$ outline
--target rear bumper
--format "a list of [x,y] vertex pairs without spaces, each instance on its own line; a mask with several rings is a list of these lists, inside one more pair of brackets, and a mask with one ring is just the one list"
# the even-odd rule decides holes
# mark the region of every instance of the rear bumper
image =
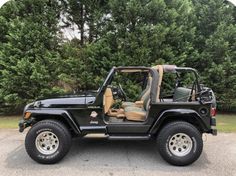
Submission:
[[211,134],[215,136],[217,135],[217,129],[211,129]]
[[211,131],[212,135],[216,136],[217,134],[216,124],[216,120],[215,117],[212,117],[211,120]]

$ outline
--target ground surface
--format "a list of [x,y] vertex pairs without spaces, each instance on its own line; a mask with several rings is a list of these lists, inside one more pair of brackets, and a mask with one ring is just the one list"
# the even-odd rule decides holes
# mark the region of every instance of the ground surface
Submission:
[[195,176],[236,176],[236,133],[221,133],[215,137],[208,134],[204,139],[204,149],[202,154],[198,161],[191,165],[186,167],[174,167],[163,161],[157,152],[155,142],[151,141],[108,141],[104,139],[92,139],[74,140],[73,145],[68,155],[60,163],[53,165],[42,165],[35,162],[29,158],[24,149],[24,142],[25,132],[22,134],[15,129],[0,129],[0,175],[7,176],[66,176],[68,175],[85,176],[89,175],[94,176],[114,176],[118,175],[123,176],[134,176],[138,175],[149,176],[170,176],[179,175],[184,176],[188,175]]

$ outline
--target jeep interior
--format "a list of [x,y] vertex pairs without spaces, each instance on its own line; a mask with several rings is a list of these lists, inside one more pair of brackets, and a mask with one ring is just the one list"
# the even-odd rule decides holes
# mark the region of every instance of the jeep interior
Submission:
[[[104,94],[103,100],[104,112],[108,118],[109,121],[113,120],[118,122],[123,121],[144,121],[145,119],[147,110],[149,106],[150,93],[152,81],[152,78],[148,70],[126,69],[124,70],[120,70],[115,73],[112,81],[107,87]],[[130,89],[136,93],[136,97],[131,99],[127,97],[126,92],[128,93],[128,96],[134,92],[128,92],[128,87],[126,86],[132,84],[134,89]]]
[[161,89],[160,92],[160,96],[161,102],[189,102],[196,101],[198,96],[197,96],[196,92],[198,92],[197,82],[196,78],[197,78],[191,70],[181,69],[181,67],[175,69],[174,71],[169,69],[165,69],[165,65],[164,67],[164,71]]
[[[150,93],[153,79],[149,71],[144,69],[123,69],[117,70],[113,76],[111,83],[107,87],[104,94],[103,99],[103,104],[105,116],[105,120],[109,123],[132,122],[144,122],[146,119],[148,113],[150,101]],[[156,102],[171,102],[175,103],[180,102],[189,102],[196,101],[196,94],[197,90],[195,76],[193,73],[177,67],[173,65],[158,65],[151,68],[158,70],[158,76],[157,88],[156,97]],[[134,91],[129,93],[128,90]]]

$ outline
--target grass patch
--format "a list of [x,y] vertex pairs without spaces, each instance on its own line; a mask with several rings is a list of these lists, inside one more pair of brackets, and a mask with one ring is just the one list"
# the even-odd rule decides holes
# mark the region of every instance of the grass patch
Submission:
[[18,128],[18,123],[21,117],[22,116],[0,116],[0,128],[3,129],[11,129]]
[[[219,114],[216,116],[217,124],[217,128],[219,132],[236,132],[236,114]],[[18,128],[18,123],[21,118],[21,116],[0,116],[0,129],[11,129]]]
[[236,132],[236,114],[219,114],[216,116],[217,128],[220,133],[221,132]]

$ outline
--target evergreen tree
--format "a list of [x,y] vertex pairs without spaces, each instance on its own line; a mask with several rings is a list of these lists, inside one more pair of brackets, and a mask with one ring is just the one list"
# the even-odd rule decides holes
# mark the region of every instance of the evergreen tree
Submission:
[[104,15],[107,9],[107,0],[82,0],[78,1],[72,0],[62,0],[60,1],[64,4],[64,8],[62,12],[62,13],[64,17],[63,23],[64,21],[64,26],[67,27],[73,26],[78,28],[79,32],[79,42],[81,47],[98,39],[100,35],[102,28],[101,28],[104,21],[106,19]]
[[19,0],[15,1],[13,0],[3,6],[0,12],[0,25],[3,30],[1,31],[0,56],[0,100],[5,104],[10,104],[13,108],[23,104],[28,101],[48,95],[54,92],[58,92],[57,83],[57,66],[60,62],[59,61],[60,57],[57,51],[58,44],[57,35],[57,26],[59,17],[60,9],[57,1],[41,0],[37,0],[33,1],[29,0]]
[[[235,85],[236,81],[236,10],[231,4],[223,0],[111,0],[82,0],[78,1],[70,0],[16,0],[12,0],[2,7],[0,13],[0,103],[16,107],[29,101],[56,93],[73,92],[83,89],[97,89],[112,66],[119,66],[138,65],[149,66],[157,64],[175,64],[179,66],[187,66],[196,68],[201,73],[204,83],[216,92],[218,104],[224,109],[233,109],[236,103]],[[62,29],[74,26],[78,28],[79,37],[67,42],[60,35]],[[133,96],[138,88],[130,86],[132,90],[128,90]]]
[[229,110],[236,106],[236,97],[235,93],[236,87],[236,74],[235,70],[236,62],[236,26],[234,14],[236,9],[233,5],[222,0],[200,0],[194,1],[195,11],[195,19],[194,23],[196,24],[196,37],[193,42],[195,51],[195,56],[190,58],[186,60],[187,65],[194,67],[200,71],[204,81],[207,86],[211,87],[215,91],[217,98],[218,104],[220,109],[225,109]]

